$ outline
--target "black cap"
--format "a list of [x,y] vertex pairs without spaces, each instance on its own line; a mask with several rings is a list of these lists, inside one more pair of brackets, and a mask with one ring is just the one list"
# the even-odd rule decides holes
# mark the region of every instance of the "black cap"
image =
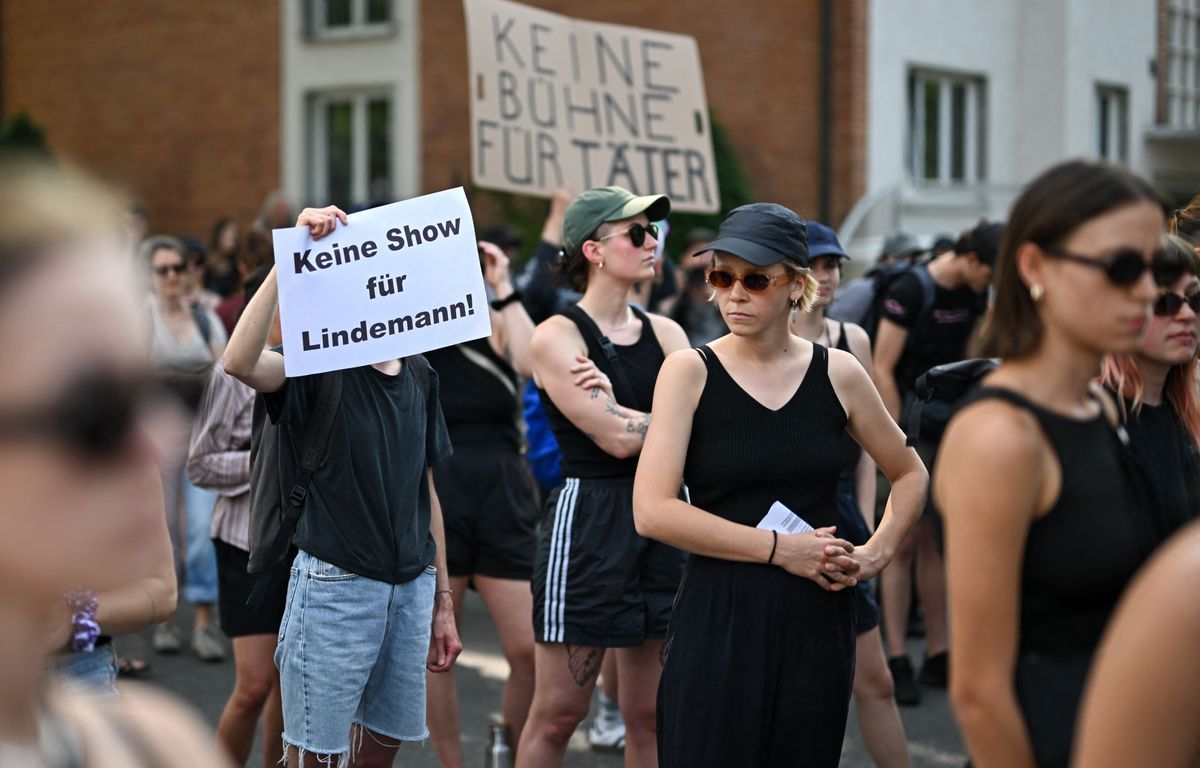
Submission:
[[809,259],[806,222],[789,208],[773,203],[753,203],[738,207],[729,213],[720,226],[716,238],[700,248],[698,252],[719,251],[729,253],[758,266],[769,266],[789,258],[804,267],[809,267]]

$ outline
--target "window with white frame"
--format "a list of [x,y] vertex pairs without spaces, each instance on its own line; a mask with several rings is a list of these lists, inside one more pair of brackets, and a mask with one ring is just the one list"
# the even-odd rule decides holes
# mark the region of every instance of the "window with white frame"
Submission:
[[1096,135],[1095,153],[1100,158],[1117,163],[1128,162],[1128,90],[1119,86],[1098,85],[1096,91],[1096,113],[1095,117]]
[[308,9],[308,27],[313,37],[324,39],[382,35],[392,32],[393,13],[392,0],[307,0]]
[[1167,0],[1167,56],[1165,78],[1166,122],[1169,127],[1181,129],[1200,129],[1200,0]]
[[348,210],[356,205],[391,201],[393,186],[392,172],[393,122],[391,99],[385,91],[349,91],[345,92],[311,94],[309,100],[309,127],[311,152],[308,199],[322,205],[333,204]]
[[985,159],[984,146],[986,115],[985,82],[982,77],[916,69],[911,72],[909,78],[909,124],[908,137],[909,174],[916,181],[931,184],[969,184],[985,179]]

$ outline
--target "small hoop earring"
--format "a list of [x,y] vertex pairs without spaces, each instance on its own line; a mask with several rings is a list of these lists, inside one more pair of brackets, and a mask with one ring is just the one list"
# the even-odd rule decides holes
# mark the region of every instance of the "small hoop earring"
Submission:
[[1030,298],[1036,303],[1042,299],[1045,293],[1045,290],[1043,285],[1039,283],[1035,283],[1029,287]]

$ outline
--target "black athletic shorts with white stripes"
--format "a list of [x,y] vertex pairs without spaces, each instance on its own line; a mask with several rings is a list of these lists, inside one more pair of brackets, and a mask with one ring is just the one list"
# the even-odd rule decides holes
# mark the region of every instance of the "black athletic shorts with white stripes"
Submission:
[[632,511],[633,478],[607,479],[568,478],[548,499],[539,539],[533,579],[535,637],[536,641],[602,647],[634,647],[648,639],[665,638],[674,599],[683,571],[684,555],[679,550],[636,534]]

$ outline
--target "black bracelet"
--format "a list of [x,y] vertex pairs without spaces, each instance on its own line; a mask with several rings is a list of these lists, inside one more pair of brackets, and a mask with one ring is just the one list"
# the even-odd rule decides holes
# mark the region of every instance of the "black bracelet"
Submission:
[[773,540],[772,549],[769,557],[766,564],[773,564],[773,560],[777,545],[778,539],[778,535],[777,531],[772,530]]
[[521,301],[522,295],[520,291],[514,291],[506,297],[502,299],[496,299],[490,302],[490,307],[497,312],[501,311],[506,307],[515,302]]

